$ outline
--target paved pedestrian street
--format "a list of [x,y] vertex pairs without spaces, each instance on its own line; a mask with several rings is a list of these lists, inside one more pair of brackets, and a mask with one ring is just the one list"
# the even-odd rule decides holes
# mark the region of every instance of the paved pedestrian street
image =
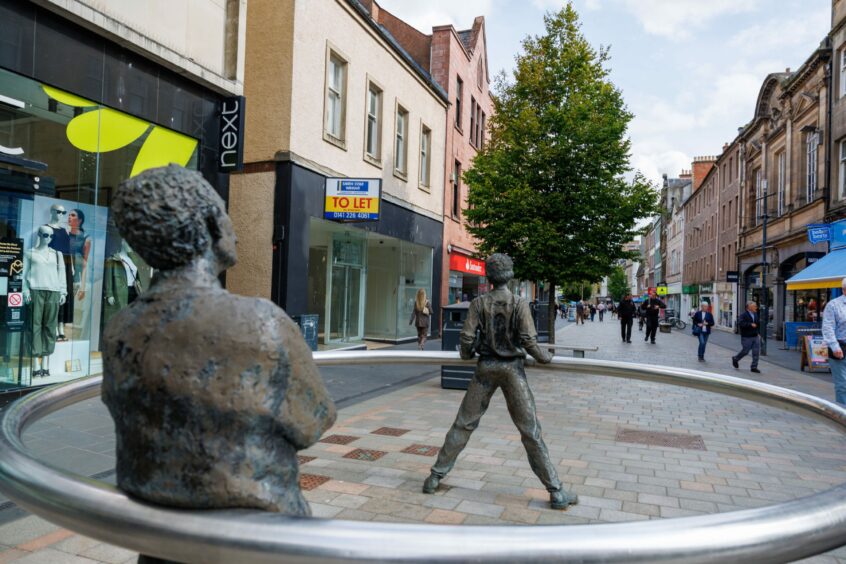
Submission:
[[[545,439],[563,482],[580,495],[580,504],[562,512],[548,508],[548,495],[530,469],[519,436],[509,418],[502,395],[497,392],[488,411],[454,468],[433,496],[419,491],[462,399],[463,391],[442,390],[437,377],[341,409],[337,424],[313,447],[301,453],[301,480],[315,516],[348,520],[467,525],[570,525],[671,518],[759,507],[808,495],[846,481],[846,442],[838,431],[810,419],[740,399],[685,388],[599,376],[529,371]],[[587,357],[670,365],[750,378],[749,360],[744,359],[738,372],[731,367],[729,349],[710,344],[706,363],[696,362],[696,340],[687,332],[659,333],[656,345],[644,343],[636,325],[631,345],[620,342],[618,321],[609,319],[580,326],[564,325],[557,333],[558,343],[600,346],[600,350]],[[0,562],[132,562],[132,553],[80,537],[31,516],[0,526]],[[762,362],[756,379],[833,399],[833,389],[826,376],[812,376]],[[807,561],[846,563],[846,547]],[[79,419],[93,425],[101,408],[93,402]],[[61,457],[51,456],[51,463],[62,466]]]

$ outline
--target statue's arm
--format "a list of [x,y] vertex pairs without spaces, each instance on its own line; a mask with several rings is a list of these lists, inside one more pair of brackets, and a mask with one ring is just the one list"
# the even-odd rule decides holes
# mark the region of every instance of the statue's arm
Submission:
[[287,352],[290,368],[287,390],[280,416],[280,421],[287,439],[298,449],[306,448],[318,441],[322,434],[334,424],[337,415],[335,406],[326,389],[317,367],[312,358],[312,352],[306,344],[297,326],[286,315],[279,320],[281,325],[280,330]]
[[473,300],[470,304],[467,316],[460,335],[460,358],[467,360],[472,359],[477,351],[475,350],[476,333],[480,323],[480,318],[479,309],[481,304],[481,300]]

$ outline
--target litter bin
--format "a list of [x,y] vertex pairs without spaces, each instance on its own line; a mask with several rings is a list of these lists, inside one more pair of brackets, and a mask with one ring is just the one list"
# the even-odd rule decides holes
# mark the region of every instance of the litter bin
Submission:
[[537,333],[537,343],[548,343],[549,341],[548,321],[549,317],[548,302],[531,302],[531,310]]
[[292,316],[292,318],[298,325],[307,344],[312,351],[318,351],[318,345],[319,314],[304,314],[300,315]]
[[[442,308],[444,323],[441,338],[442,351],[449,351],[458,352],[460,344],[460,334],[469,310],[470,302],[461,302],[461,303],[449,305]],[[445,389],[459,389],[466,390],[473,376],[475,368],[468,366],[445,366],[441,366],[441,387]]]

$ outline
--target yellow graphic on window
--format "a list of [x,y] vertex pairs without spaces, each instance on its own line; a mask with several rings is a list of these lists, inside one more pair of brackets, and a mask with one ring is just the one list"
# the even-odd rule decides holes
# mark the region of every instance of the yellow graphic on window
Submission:
[[[68,124],[66,131],[67,138],[74,147],[87,152],[102,153],[116,150],[128,146],[150,131],[138,153],[132,169],[131,176],[135,176],[145,170],[174,163],[184,166],[188,164],[197,147],[198,141],[190,137],[109,108],[101,107],[95,110],[85,112],[73,118]],[[41,85],[44,92],[51,98],[60,103],[74,107],[97,107],[96,103],[52,87]]]

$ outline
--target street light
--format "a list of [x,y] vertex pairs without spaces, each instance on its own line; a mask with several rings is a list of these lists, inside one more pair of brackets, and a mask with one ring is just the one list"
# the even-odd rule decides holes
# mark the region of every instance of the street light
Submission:
[[759,332],[761,339],[760,353],[763,357],[767,355],[767,335],[768,313],[768,298],[767,283],[766,279],[768,264],[766,253],[767,248],[766,244],[768,212],[767,199],[775,194],[768,194],[768,183],[767,179],[762,179],[763,195],[755,200],[757,201],[762,200],[762,214],[760,217],[762,220],[762,250],[761,273],[761,298],[762,304],[759,316],[760,325]]

